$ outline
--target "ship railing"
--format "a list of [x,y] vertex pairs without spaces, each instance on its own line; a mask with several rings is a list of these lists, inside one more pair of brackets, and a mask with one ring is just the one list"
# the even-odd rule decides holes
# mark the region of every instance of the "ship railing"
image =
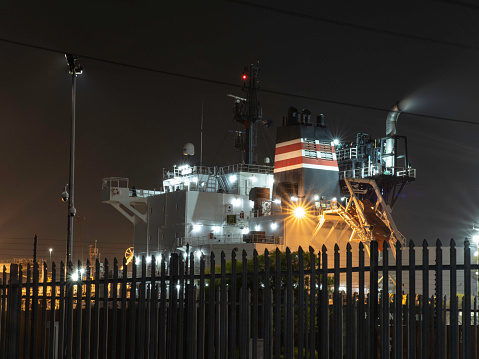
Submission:
[[163,169],[163,179],[165,180],[177,177],[181,177],[195,175],[223,175],[232,173],[245,172],[257,173],[274,174],[274,167],[271,165],[243,164],[236,164],[227,166],[219,167],[195,166],[186,166],[188,165],[172,167],[174,169]]
[[181,237],[183,238],[178,238],[178,246],[185,246],[188,244],[191,246],[200,246],[214,244],[224,244],[243,243],[243,234],[236,234],[234,235],[215,235],[211,236],[211,235],[192,237],[187,238]]
[[282,245],[282,237],[274,236],[275,235],[254,234],[244,235],[244,242],[249,243],[260,243],[269,244]]
[[134,189],[130,189],[129,192],[129,197],[137,197],[144,198],[157,195],[164,193],[163,191],[155,190]]
[[375,165],[373,166],[364,167],[357,169],[353,170],[349,170],[339,171],[339,179],[350,178],[364,178],[371,177],[379,175],[392,175],[396,177],[405,177],[416,178],[416,169],[411,168],[397,167],[388,167]]
[[106,178],[102,178],[102,189],[119,188],[128,188],[129,186],[129,180],[128,178],[120,177],[110,177]]
[[337,158],[338,161],[352,159],[356,159],[357,157],[357,147],[349,147],[351,148],[337,149],[335,151]]

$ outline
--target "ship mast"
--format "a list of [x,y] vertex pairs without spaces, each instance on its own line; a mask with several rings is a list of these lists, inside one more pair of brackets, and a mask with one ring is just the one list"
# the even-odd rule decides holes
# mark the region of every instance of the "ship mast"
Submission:
[[234,98],[235,98],[234,117],[235,120],[244,126],[245,137],[241,139],[239,147],[237,146],[243,153],[243,162],[247,164],[252,164],[258,161],[254,153],[254,149],[257,145],[257,121],[262,119],[262,111],[257,98],[257,94],[259,89],[259,62],[245,67],[242,75],[243,85],[243,91],[246,92],[246,98],[242,98],[234,95],[227,95]]

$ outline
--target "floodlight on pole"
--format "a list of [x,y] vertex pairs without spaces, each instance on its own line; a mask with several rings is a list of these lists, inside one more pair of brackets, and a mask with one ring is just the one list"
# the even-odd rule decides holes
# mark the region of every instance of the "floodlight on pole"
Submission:
[[65,58],[69,69],[69,72],[72,76],[72,101],[71,124],[70,156],[70,165],[68,189],[69,190],[68,203],[68,225],[67,230],[66,263],[68,269],[68,263],[72,262],[73,242],[73,221],[76,211],[74,204],[74,180],[75,158],[75,122],[76,90],[76,76],[82,73],[82,67],[77,63],[78,57],[72,54],[65,54]]

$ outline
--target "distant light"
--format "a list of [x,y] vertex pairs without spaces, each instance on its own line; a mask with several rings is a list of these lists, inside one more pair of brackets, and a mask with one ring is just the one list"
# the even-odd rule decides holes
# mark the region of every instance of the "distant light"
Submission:
[[345,201],[346,199],[346,197],[341,197],[341,201]]
[[82,276],[85,272],[85,269],[82,267],[81,266],[80,271],[80,272]]
[[232,202],[233,206],[235,206],[236,207],[241,205],[241,199],[239,198],[234,198]]
[[260,225],[256,225],[255,227],[255,231],[260,231],[261,230],[261,226]]
[[242,77],[243,80],[246,80],[247,79],[247,75],[245,74],[243,74]]
[[249,201],[250,207],[253,208],[254,208],[254,201]]
[[274,223],[271,223],[271,229],[275,230],[275,228],[276,230],[278,226],[276,222],[272,222]]
[[213,228],[213,232],[216,233],[218,233],[220,231],[220,227],[218,226],[214,226]]
[[202,254],[201,250],[197,250],[195,253],[198,259],[200,259],[202,255]]
[[147,264],[151,263],[152,259],[152,257],[151,256],[147,256],[146,259],[146,263],[149,263]]
[[195,232],[199,231],[201,229],[202,225],[203,224],[193,224],[193,226],[192,230]]
[[229,180],[231,183],[235,183],[237,181],[237,177],[236,175],[232,175],[229,177]]
[[274,177],[270,177],[268,180],[268,184],[271,185],[275,184],[274,183]]
[[479,244],[479,235],[476,235],[472,237],[472,240],[477,244]]
[[337,200],[336,196],[335,198],[334,196],[331,200],[334,202],[338,201]]
[[197,183],[198,183],[198,178],[196,177],[195,176],[192,180],[192,182]]
[[334,145],[339,145],[340,142],[339,139],[334,139],[333,142]]
[[156,258],[156,262],[159,264],[160,264],[162,260],[162,256],[160,255],[159,254]]
[[300,206],[293,208],[293,215],[298,219],[304,218],[306,214],[305,208],[301,206]]
[[273,200],[273,203],[277,204],[281,204],[281,200],[277,198]]
[[249,232],[249,228],[246,227],[242,229],[242,234],[248,234]]
[[319,200],[319,195],[314,195],[314,200],[317,201]]
[[184,260],[186,260],[188,256],[187,252],[183,252],[183,256]]
[[201,187],[205,187],[205,182],[201,182]]
[[253,176],[249,178],[254,184],[257,180],[257,178]]
[[138,265],[142,262],[141,261],[140,257],[136,257],[135,260],[135,264]]
[[298,201],[298,197],[294,196],[291,196],[291,201],[295,201],[294,202]]
[[75,273],[72,273],[71,277],[72,281],[78,281],[79,277],[78,272],[73,272]]
[[180,290],[181,287],[178,283],[176,286],[177,290]]

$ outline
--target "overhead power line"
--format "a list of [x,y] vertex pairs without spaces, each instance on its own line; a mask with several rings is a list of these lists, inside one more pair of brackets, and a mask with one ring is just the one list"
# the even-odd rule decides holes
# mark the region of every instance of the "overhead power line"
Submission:
[[[347,27],[360,30],[410,39],[419,41],[432,43],[441,45],[445,45],[463,49],[479,51],[479,47],[477,46],[456,43],[452,42],[414,35],[376,28],[368,26],[351,23],[343,21],[330,19],[292,11],[250,2],[241,0],[224,0],[224,1],[237,4],[259,9],[291,16],[318,22]],[[454,1],[449,1],[452,2],[459,3]]]
[[463,7],[476,10],[479,10],[479,6],[474,4],[459,1],[451,0],[433,0],[433,1],[445,3],[450,4],[457,6]]
[[[181,78],[209,83],[234,87],[238,88],[242,88],[243,85],[201,77],[189,75],[142,66],[119,62],[83,54],[75,54],[81,58],[128,68]],[[276,95],[286,96],[296,98],[332,104],[342,106],[346,106],[368,110],[371,110],[385,112],[390,112],[389,108],[384,108],[362,105],[341,101],[311,96],[292,93],[265,88],[261,88],[260,92]],[[402,112],[406,114],[419,117],[466,124],[479,125],[479,122],[428,115],[409,112]],[[0,38],[0,42],[2,42],[36,49],[65,55],[66,51],[65,51],[39,46],[21,42]],[[227,1],[237,1],[235,0],[224,0]]]

